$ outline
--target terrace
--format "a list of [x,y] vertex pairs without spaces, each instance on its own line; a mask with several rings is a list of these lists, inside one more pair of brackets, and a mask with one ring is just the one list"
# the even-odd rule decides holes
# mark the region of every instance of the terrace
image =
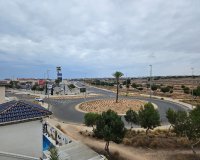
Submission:
[[68,137],[62,132],[58,129],[50,124],[46,121],[44,121],[43,124],[43,157],[45,160],[49,160],[50,156],[50,152],[47,150],[52,146],[56,147],[58,151],[59,157],[62,160],[105,160],[105,157],[101,155],[100,155],[85,145]]

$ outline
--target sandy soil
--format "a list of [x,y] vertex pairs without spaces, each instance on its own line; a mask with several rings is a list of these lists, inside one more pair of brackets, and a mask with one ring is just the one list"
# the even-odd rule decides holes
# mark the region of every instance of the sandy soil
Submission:
[[91,112],[102,113],[103,111],[107,111],[109,109],[113,110],[119,114],[125,114],[127,110],[131,109],[130,108],[136,111],[137,111],[142,107],[140,106],[144,106],[145,102],[146,101],[134,100],[120,99],[118,103],[116,103],[114,99],[109,99],[105,100],[100,100],[90,101],[83,103],[78,106],[79,109],[85,112]]
[[[177,154],[181,154],[182,155],[187,154],[191,154],[191,151],[189,150],[158,150],[147,148],[146,149],[142,148],[136,148],[128,146],[122,145],[124,144],[118,144],[110,142],[110,151],[113,152],[119,152],[119,154],[128,160],[169,160],[169,157],[172,156],[172,157]],[[98,140],[90,137],[86,137],[80,134],[79,132],[89,130],[87,131],[92,131],[92,128],[81,125],[73,124],[68,124],[60,122],[55,119],[48,119],[48,122],[55,126],[55,125],[60,124],[61,127],[64,131],[66,135],[89,146],[89,147],[103,149],[105,145],[105,142],[102,140]],[[196,151],[199,153],[200,153],[200,151]],[[171,157],[170,160],[172,160]]]
[[86,94],[88,95],[81,94],[83,95],[78,94],[76,95],[68,95],[56,96],[52,96],[49,98],[54,99],[58,99],[56,100],[63,99],[74,99],[87,98],[93,97],[100,96],[100,94],[88,94],[90,95]]

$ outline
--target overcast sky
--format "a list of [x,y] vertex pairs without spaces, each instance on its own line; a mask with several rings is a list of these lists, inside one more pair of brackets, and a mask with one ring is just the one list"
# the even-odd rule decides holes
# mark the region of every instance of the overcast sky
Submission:
[[84,77],[110,77],[114,71],[118,70],[123,72],[126,76],[145,76],[149,75],[149,65],[153,64],[153,75],[187,75],[191,74],[191,67],[194,67],[195,74],[200,74],[200,0],[0,0],[0,79],[16,77],[44,77],[47,69],[50,69],[50,78],[56,78],[56,66],[62,66],[63,78]]

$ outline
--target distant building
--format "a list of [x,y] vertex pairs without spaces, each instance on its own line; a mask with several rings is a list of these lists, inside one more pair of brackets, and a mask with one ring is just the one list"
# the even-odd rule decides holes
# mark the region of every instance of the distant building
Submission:
[[46,83],[46,80],[42,79],[40,79],[38,80],[38,84],[40,87],[44,87]]
[[5,85],[7,84],[0,82],[0,104],[5,102]]
[[29,160],[38,160],[43,157],[43,128],[42,119],[52,114],[53,113],[38,105],[23,101],[11,101],[6,103],[0,104],[0,159],[5,160],[16,160],[20,159]]

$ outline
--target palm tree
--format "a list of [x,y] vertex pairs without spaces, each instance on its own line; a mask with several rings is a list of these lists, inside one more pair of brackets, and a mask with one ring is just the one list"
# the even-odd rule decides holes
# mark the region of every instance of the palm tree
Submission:
[[122,72],[116,71],[113,75],[116,79],[117,84],[117,88],[116,99],[116,103],[118,103],[118,99],[119,87],[119,78],[123,76],[123,73]]

